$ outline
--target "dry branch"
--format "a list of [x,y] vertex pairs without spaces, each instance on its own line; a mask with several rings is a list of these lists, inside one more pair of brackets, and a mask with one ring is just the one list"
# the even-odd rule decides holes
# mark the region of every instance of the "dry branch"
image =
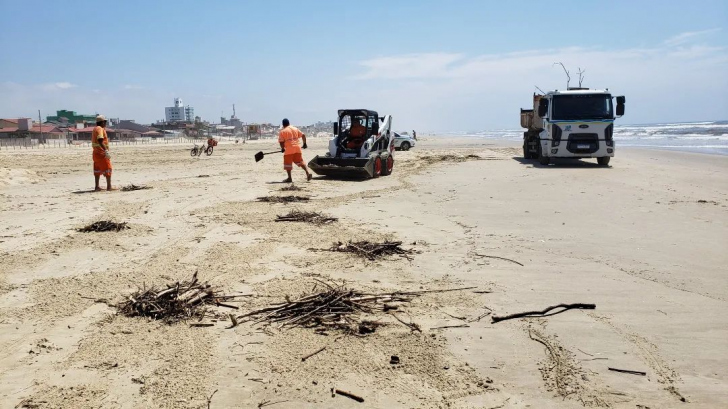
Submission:
[[338,218],[325,215],[319,212],[306,212],[297,210],[293,210],[286,215],[278,215],[275,221],[278,222],[284,221],[297,222],[305,222],[313,224],[320,225],[331,223],[338,221]]
[[302,362],[303,362],[315,355],[323,351],[328,347],[326,346],[325,346],[321,348],[312,353],[309,354],[301,358]]
[[[553,306],[551,306],[541,311],[531,311],[513,314],[504,316],[492,316],[492,323],[496,323],[501,321],[518,318],[525,317],[542,316],[540,317],[555,315],[570,309],[594,309],[596,308],[595,304],[587,304],[578,303],[574,304],[560,304]],[[560,308],[562,309],[556,312],[546,315],[551,311]]]
[[269,196],[257,197],[257,201],[261,202],[274,203],[285,203],[300,202],[309,201],[311,197],[305,196],[300,196],[293,195],[289,196]]
[[304,190],[304,189],[300,187],[293,184],[286,186],[279,189],[279,191],[300,191]]
[[608,370],[617,372],[630,374],[635,375],[646,376],[646,372],[630,370],[620,369],[616,368],[608,367]]
[[475,253],[476,256],[481,257],[496,259],[497,259],[508,261],[517,264],[521,266],[525,266],[523,264],[517,261],[507,258],[496,256],[485,255],[481,254]]
[[364,402],[364,398],[361,397],[349,392],[337,389],[335,389],[335,393],[349,398],[361,403],[362,402]]
[[77,229],[78,232],[99,232],[114,231],[118,232],[125,229],[129,229],[126,222],[119,223],[106,220],[108,221],[98,221],[86,226],[82,228]]

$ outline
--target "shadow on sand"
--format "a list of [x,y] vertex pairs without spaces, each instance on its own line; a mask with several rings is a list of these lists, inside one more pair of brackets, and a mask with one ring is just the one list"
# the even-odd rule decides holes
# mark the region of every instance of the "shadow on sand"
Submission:
[[541,165],[537,160],[529,159],[525,159],[522,157],[512,157],[512,159],[524,165],[531,165],[536,168],[552,169],[557,168],[597,168],[608,169],[612,166],[603,166],[593,162],[588,162],[581,159],[557,158],[552,158],[550,165]]

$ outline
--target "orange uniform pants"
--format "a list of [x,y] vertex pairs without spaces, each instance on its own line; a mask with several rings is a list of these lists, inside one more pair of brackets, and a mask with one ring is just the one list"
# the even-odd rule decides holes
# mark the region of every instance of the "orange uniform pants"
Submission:
[[304,166],[303,157],[302,159],[302,155],[299,151],[299,153],[287,154],[284,155],[284,169],[288,170],[292,169],[292,165],[295,163],[297,166],[302,167]]
[[93,166],[94,174],[97,175],[111,176],[112,172],[112,165],[110,159],[105,157],[106,156],[102,153],[93,152]]

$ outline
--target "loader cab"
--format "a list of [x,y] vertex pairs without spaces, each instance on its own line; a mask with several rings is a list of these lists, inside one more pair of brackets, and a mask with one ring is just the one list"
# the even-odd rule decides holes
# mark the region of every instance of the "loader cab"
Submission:
[[337,156],[345,155],[348,156],[355,155],[357,158],[362,156],[362,148],[371,138],[379,132],[379,118],[377,112],[366,110],[340,110],[338,121],[334,125],[334,132],[337,142],[338,152]]

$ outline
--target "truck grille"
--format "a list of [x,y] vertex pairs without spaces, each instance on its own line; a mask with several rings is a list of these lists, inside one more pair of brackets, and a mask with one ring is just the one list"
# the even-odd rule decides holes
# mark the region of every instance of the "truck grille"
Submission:
[[572,153],[579,154],[590,154],[596,152],[599,148],[598,134],[594,133],[573,133],[569,135],[567,145],[567,150]]

